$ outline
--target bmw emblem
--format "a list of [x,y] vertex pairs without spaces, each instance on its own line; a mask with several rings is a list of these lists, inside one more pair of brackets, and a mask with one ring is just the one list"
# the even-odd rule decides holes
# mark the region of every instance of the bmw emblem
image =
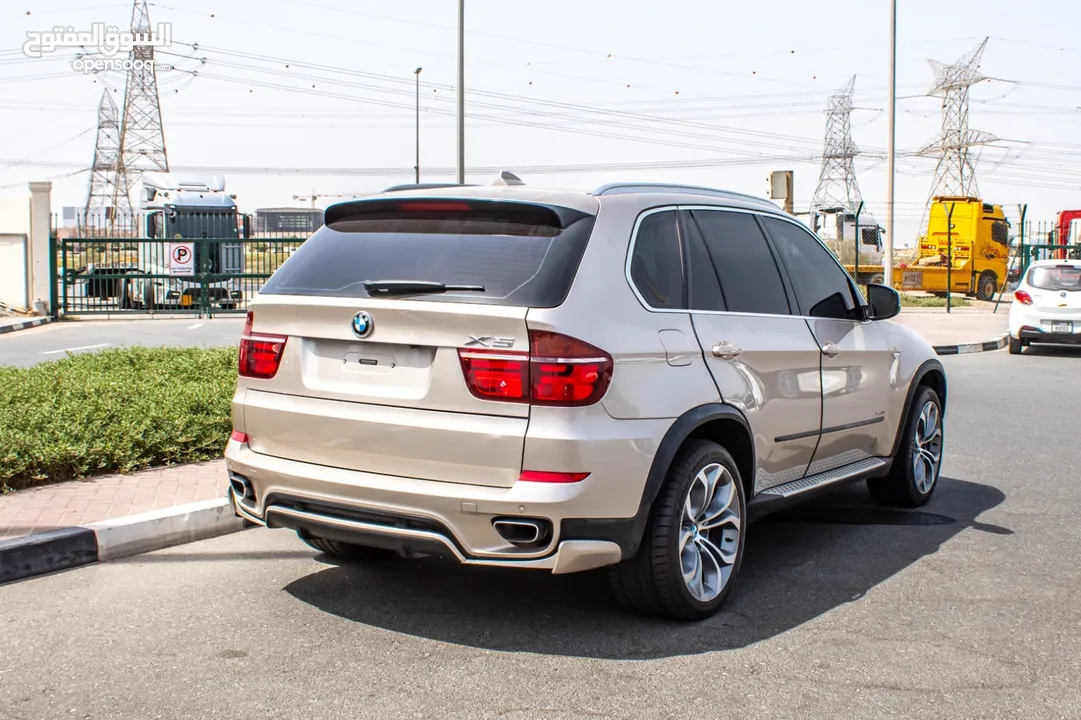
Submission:
[[372,318],[368,312],[360,311],[355,314],[352,319],[352,329],[354,334],[359,338],[366,338],[372,333],[374,325]]

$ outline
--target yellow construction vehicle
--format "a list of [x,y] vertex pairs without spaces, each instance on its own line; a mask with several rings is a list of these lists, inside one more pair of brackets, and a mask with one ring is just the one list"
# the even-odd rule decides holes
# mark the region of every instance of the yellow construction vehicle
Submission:
[[[927,234],[919,239],[919,252],[915,262],[897,264],[893,270],[893,286],[900,290],[918,290],[944,295],[947,291],[974,296],[981,300],[993,300],[1007,280],[1010,251],[1010,225],[1001,206],[983,202],[979,197],[934,197],[930,209]],[[867,266],[861,262],[858,269],[859,278],[873,277],[880,278],[883,271],[881,265]],[[846,269],[855,276],[856,266],[846,264]]]

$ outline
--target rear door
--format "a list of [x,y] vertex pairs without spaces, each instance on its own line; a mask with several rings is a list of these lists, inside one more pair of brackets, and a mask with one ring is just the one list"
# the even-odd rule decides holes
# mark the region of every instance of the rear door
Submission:
[[789,275],[799,308],[822,353],[822,434],[808,474],[815,475],[874,457],[889,455],[894,438],[886,414],[891,402],[893,367],[898,359],[891,347],[882,324],[862,319],[860,301],[846,272],[815,235],[795,222],[767,216],[763,224]]
[[[594,216],[563,208],[501,201],[381,200],[350,204],[328,223],[293,253],[264,286],[253,305],[252,333],[286,337],[281,364],[273,379],[245,379],[244,422],[254,452],[367,472],[508,488],[518,479],[528,418],[528,334],[525,318],[529,307],[556,307],[566,295],[592,228]],[[395,280],[477,286],[483,290],[435,292],[398,292]]]
[[690,279],[690,307],[695,331],[723,401],[742,410],[752,426],[758,463],[755,492],[802,479],[810,463],[819,437],[821,414],[820,351],[805,322],[794,314],[775,258],[753,214],[705,207],[685,209],[683,215]]

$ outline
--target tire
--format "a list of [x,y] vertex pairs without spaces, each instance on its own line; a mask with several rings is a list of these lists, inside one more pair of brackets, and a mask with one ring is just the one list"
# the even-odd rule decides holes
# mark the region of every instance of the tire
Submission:
[[[614,595],[626,607],[637,612],[682,620],[700,620],[715,615],[737,580],[744,549],[746,528],[746,507],[742,479],[734,459],[723,447],[710,441],[692,440],[684,444],[671,466],[654,505],[638,554],[609,569],[609,581]],[[687,567],[697,567],[700,580],[713,582],[691,583],[700,592],[697,598],[683,575],[684,560]],[[684,510],[695,505],[703,506],[695,515],[701,520],[692,528]],[[701,522],[712,518],[724,519],[710,528],[701,527]],[[712,479],[712,503],[706,500]],[[681,539],[686,544],[681,557]]]
[[880,273],[879,273],[872,276],[868,284],[884,284],[884,276]]
[[125,279],[122,283],[119,301],[119,308],[122,310],[127,310],[134,309],[134,304],[131,297],[131,286],[128,280]]
[[400,558],[399,554],[387,549],[370,547],[310,536],[303,535],[298,532],[298,537],[311,548],[337,558],[353,562],[386,562]]
[[1025,345],[1023,341],[1010,335],[1008,344],[1009,350],[1009,354],[1013,355],[1017,355],[1021,354]]
[[993,300],[998,290],[998,280],[997,276],[993,271],[987,270],[980,275],[977,286],[977,291],[976,295],[978,300],[987,301]]
[[[941,468],[944,429],[941,402],[936,392],[929,387],[920,386],[915,394],[909,415],[904,424],[901,444],[888,475],[880,478],[872,478],[867,481],[868,489],[873,499],[880,504],[912,508],[923,506],[929,501],[937,485]],[[916,449],[921,449],[920,474],[916,469]],[[928,421],[930,417],[925,415],[933,407],[934,419],[932,428]]]

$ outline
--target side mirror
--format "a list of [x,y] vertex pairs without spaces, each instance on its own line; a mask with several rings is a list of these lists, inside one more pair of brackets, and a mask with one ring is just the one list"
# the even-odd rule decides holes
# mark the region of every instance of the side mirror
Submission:
[[244,214],[242,220],[242,233],[244,239],[250,239],[252,234],[252,219],[250,215]]
[[867,288],[871,319],[876,320],[890,319],[897,316],[901,311],[900,295],[895,289],[879,284],[869,284]]

